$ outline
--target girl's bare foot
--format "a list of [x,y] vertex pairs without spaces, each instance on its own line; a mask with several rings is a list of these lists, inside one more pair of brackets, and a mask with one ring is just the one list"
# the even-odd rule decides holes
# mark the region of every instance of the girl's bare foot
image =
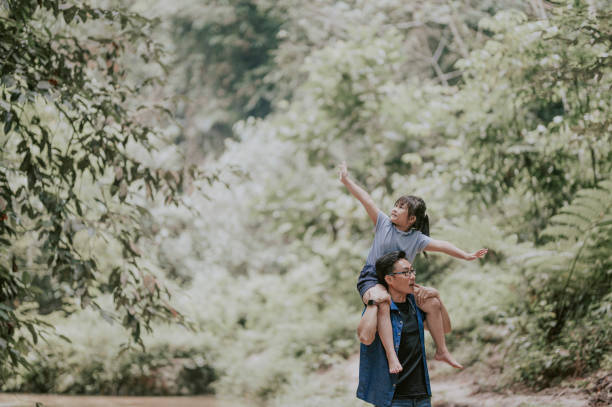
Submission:
[[448,351],[444,352],[439,352],[437,351],[434,357],[435,360],[440,361],[447,363],[453,367],[459,369],[463,369],[463,366],[456,361]]
[[389,365],[389,371],[391,374],[395,374],[400,372],[404,369],[403,368],[397,357],[397,355],[393,354],[391,358],[388,357]]

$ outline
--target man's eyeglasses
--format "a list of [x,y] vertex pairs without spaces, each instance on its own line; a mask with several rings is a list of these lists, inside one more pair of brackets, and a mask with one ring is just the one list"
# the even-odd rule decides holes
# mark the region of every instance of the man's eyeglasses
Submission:
[[390,273],[390,275],[402,275],[407,276],[410,274],[416,276],[416,271],[415,269],[411,269],[407,271],[395,272]]

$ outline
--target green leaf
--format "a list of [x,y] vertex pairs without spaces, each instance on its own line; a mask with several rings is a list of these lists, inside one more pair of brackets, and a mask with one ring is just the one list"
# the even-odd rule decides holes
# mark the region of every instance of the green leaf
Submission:
[[91,164],[88,156],[86,156],[81,159],[81,161],[80,159],[77,165],[77,168],[82,171],[89,167]]
[[73,6],[69,8],[64,10],[63,11],[63,16],[66,23],[69,24],[73,19],[77,11],[77,8]]
[[46,162],[40,157],[38,156],[37,155],[36,160],[43,169],[47,167]]
[[0,309],[3,309],[10,312],[13,312],[13,308],[12,308],[5,304],[1,303],[0,304]]
[[86,22],[88,17],[87,12],[86,10],[82,9],[81,8],[78,12],[80,19],[81,17],[82,22]]
[[72,343],[72,342],[69,338],[62,334],[58,334],[58,337],[62,339],[63,340],[68,343]]
[[77,199],[74,200],[75,204],[76,210],[79,216],[83,216],[82,207],[81,209],[80,201]]
[[38,340],[38,336],[34,327],[32,324],[26,324],[26,326],[30,333],[32,337],[34,344],[37,344]]
[[13,117],[10,113],[6,115],[6,117],[3,130],[4,130],[4,133],[7,134],[10,132],[13,122]]
[[31,156],[29,150],[25,155],[21,163],[20,168],[19,166],[20,171],[27,172],[31,167]]
[[27,286],[28,285],[32,282],[31,276],[27,271],[23,271],[21,281],[22,279],[23,284]]
[[17,151],[18,153],[22,153],[27,151],[29,150],[28,143],[26,140],[22,140],[18,145],[17,147]]

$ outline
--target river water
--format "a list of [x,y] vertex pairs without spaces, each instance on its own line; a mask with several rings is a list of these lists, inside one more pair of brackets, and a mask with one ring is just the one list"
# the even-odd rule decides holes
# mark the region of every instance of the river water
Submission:
[[[115,396],[73,396],[38,394],[18,394],[0,393],[0,407],[36,407],[40,406],[49,407],[253,407],[246,402],[238,400],[236,401],[220,400],[209,396],[185,397],[137,397]],[[42,404],[36,405],[37,402]]]

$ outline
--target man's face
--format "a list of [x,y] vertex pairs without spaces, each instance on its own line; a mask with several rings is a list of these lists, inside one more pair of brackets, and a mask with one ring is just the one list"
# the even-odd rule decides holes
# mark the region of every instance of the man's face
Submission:
[[415,274],[413,271],[411,263],[405,259],[399,259],[394,265],[393,274],[385,276],[385,280],[389,286],[395,290],[404,294],[414,294]]

